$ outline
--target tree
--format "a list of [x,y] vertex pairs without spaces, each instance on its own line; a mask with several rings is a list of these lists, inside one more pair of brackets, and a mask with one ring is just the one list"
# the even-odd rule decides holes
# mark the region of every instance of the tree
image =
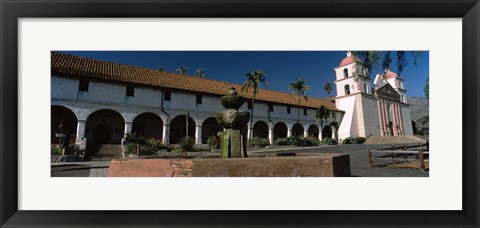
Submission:
[[204,69],[197,69],[196,71],[195,69],[194,75],[201,78],[205,78],[206,76]]
[[185,67],[181,66],[177,69],[176,70],[177,72],[182,75],[186,75],[185,74],[189,69]]
[[297,123],[299,122],[300,106],[301,97],[303,96],[306,102],[307,101],[308,101],[306,94],[306,93],[310,88],[306,83],[306,81],[299,78],[297,78],[296,81],[292,82],[289,86],[288,89],[293,91],[289,94],[292,95],[297,95],[298,97],[298,101],[297,106],[298,110],[297,117]]
[[324,87],[324,90],[328,93],[326,94],[330,94],[330,93],[332,90],[332,84],[328,82],[327,82]]
[[[374,67],[381,62],[383,70],[384,69],[390,68],[390,64],[392,60],[391,57],[391,51],[355,51],[351,53],[360,58],[363,62],[365,67],[368,71],[367,70],[367,78]],[[396,51],[396,55],[397,73],[400,76],[404,69],[407,65],[408,61],[407,54],[411,56],[414,66],[418,65],[418,59],[422,53],[421,51],[407,51],[409,52],[401,51]]]
[[323,128],[323,120],[327,121],[327,119],[330,115],[331,113],[329,109],[326,106],[322,105],[321,105],[317,111],[315,113],[315,118],[318,122],[319,120],[322,128]]
[[427,99],[428,101],[429,99],[429,76],[427,76],[426,84],[424,88],[424,92],[425,96]]
[[164,66],[163,68],[162,66],[158,68],[158,70],[163,72],[164,70],[165,72]]
[[253,88],[252,105],[251,114],[250,119],[251,117],[250,124],[250,132],[249,139],[253,138],[253,121],[254,107],[256,95],[258,94],[260,83],[264,83],[267,87],[268,86],[268,82],[266,81],[266,77],[265,73],[261,70],[255,70],[251,72],[250,72],[245,75],[246,79],[241,88],[242,92],[248,92],[248,90],[251,86]]

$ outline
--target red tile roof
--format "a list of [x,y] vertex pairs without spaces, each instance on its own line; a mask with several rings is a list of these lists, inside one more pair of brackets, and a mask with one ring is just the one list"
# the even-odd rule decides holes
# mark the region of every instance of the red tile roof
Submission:
[[[248,93],[241,92],[241,85],[232,83],[184,75],[123,64],[121,64],[54,52],[51,53],[51,75],[77,77],[126,83],[170,89],[189,91],[217,95],[225,95],[230,87],[234,86],[239,94],[247,98],[252,98],[252,89],[249,89]],[[296,106],[299,98],[286,93],[263,89],[259,89],[256,99],[261,101],[284,104]],[[316,108],[323,105],[332,110],[342,111],[336,109],[335,104],[327,100],[312,97],[308,97],[308,101],[302,99],[301,103],[301,107]]]

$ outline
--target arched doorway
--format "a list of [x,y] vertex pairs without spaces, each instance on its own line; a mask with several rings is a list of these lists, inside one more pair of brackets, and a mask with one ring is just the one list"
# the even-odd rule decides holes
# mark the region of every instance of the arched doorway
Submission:
[[322,139],[327,138],[332,138],[332,130],[330,125],[326,125],[328,126],[323,127],[322,134]]
[[265,122],[261,121],[258,121],[254,124],[253,129],[253,137],[256,138],[268,138],[268,130],[269,130],[268,126]]
[[292,130],[292,136],[299,137],[305,136],[304,135],[304,129],[303,125],[299,124],[301,123],[297,123],[293,125]]
[[[78,124],[77,118],[73,111],[63,106],[52,105],[51,108],[51,144],[55,144],[64,143],[67,139],[69,144],[75,144],[76,135],[77,127],[77,122]],[[61,139],[56,135],[59,134],[64,134],[65,138]],[[59,141],[62,140],[62,142]]]
[[89,115],[87,119],[86,127],[85,132],[87,139],[87,144],[97,144],[95,145],[104,144],[120,144],[123,137],[124,133],[125,122],[123,118],[118,112],[112,110],[106,109],[96,111]]
[[309,126],[308,131],[308,136],[311,137],[318,138],[319,134],[319,130],[318,126],[317,126],[313,124]]
[[139,115],[133,120],[132,127],[132,132],[140,135],[144,137],[145,138],[154,138],[158,140],[162,140],[163,128],[163,122],[161,118],[156,114],[152,113],[143,113]]
[[288,134],[288,129],[285,123],[279,122],[275,124],[274,129],[274,140],[275,140],[279,138],[286,138]]
[[[173,144],[177,144],[181,142],[181,140],[184,140],[187,135],[186,124],[186,115],[179,115],[172,119],[171,123],[170,124],[170,143]],[[196,124],[194,120],[190,117],[188,119],[188,137],[195,137],[195,132]]]
[[215,117],[210,117],[203,121],[202,126],[202,143],[205,144],[207,143],[208,137],[213,136],[217,136],[217,133],[223,131],[223,129],[218,123]]

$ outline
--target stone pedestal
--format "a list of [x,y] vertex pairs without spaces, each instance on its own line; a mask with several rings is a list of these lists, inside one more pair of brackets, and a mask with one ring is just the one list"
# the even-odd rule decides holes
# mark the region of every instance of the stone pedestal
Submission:
[[220,153],[221,157],[226,158],[230,158],[247,157],[246,146],[246,137],[240,130],[232,129],[225,129],[224,131],[220,133],[220,137],[221,145]]

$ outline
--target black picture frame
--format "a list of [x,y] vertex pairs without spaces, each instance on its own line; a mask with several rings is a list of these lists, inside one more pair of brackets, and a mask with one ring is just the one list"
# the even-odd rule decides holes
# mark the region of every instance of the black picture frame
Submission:
[[[478,111],[479,101],[479,28],[480,5],[477,0],[416,0],[412,1],[392,0],[299,0],[222,1],[218,0],[146,0],[142,1],[128,0],[124,1],[56,0],[0,0],[1,33],[0,114],[0,170],[1,174],[0,193],[0,227],[7,227],[167,227],[338,227],[479,227],[479,168],[478,143],[479,115]],[[462,124],[463,138],[462,142],[463,182],[463,210],[459,211],[92,211],[20,211],[17,206],[18,190],[18,128],[18,22],[19,18],[125,18],[166,17],[211,17],[215,18],[236,17],[256,17],[261,18],[274,17],[323,17],[344,18],[363,17],[374,18],[391,17],[412,18],[462,18],[462,67],[463,73],[462,90],[463,104]]]

